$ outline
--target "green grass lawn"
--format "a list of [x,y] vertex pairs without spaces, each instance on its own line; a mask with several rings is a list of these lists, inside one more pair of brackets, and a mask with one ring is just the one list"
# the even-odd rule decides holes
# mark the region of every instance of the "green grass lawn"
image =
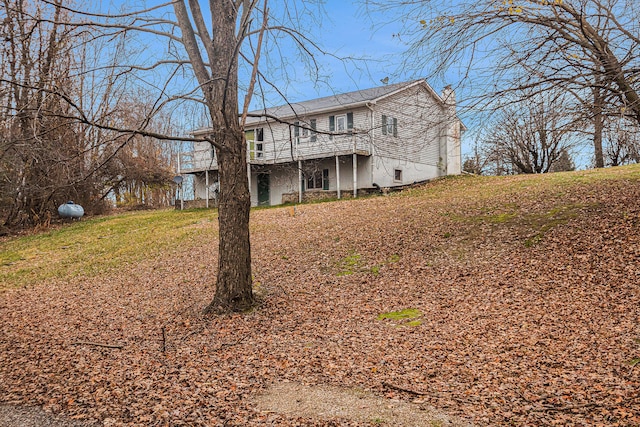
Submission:
[[77,221],[44,233],[9,239],[0,243],[0,290],[15,287],[38,283],[50,278],[70,278],[78,276],[92,276],[115,270],[122,265],[135,263],[145,258],[155,256],[175,250],[179,247],[189,249],[196,235],[217,235],[216,211],[199,210],[177,211],[172,209],[155,211],[134,212]]

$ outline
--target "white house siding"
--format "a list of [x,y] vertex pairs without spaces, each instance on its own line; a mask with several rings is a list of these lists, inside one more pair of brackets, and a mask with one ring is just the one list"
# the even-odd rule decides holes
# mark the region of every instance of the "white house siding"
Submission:
[[[440,146],[442,129],[447,127],[443,108],[423,86],[417,86],[382,100],[376,105],[375,121],[377,125],[374,136],[374,148],[375,158],[373,164],[373,179],[375,183],[383,187],[401,185],[436,177],[446,173],[446,155]],[[383,134],[382,128],[382,115],[387,116],[389,121],[393,118],[397,119],[397,137],[391,133]],[[395,180],[394,171],[397,169],[402,170],[402,181]]]
[[[304,172],[328,170],[330,192],[335,192],[339,187],[342,193],[354,192],[353,153],[357,153],[357,189],[400,186],[448,174],[459,174],[461,170],[460,149],[461,124],[455,116],[455,95],[450,87],[445,88],[442,97],[434,93],[429,86],[417,81],[403,87],[390,85],[387,92],[395,95],[360,98],[358,108],[343,108],[345,102],[353,102],[349,95],[332,104],[323,98],[298,107],[299,117],[282,116],[281,119],[289,123],[298,122],[300,126],[309,128],[313,119],[317,132],[312,139],[310,128],[306,137],[299,127],[297,136],[295,126],[271,121],[267,123],[258,118],[249,118],[245,128],[255,141],[248,141],[248,159],[251,164],[250,192],[253,206],[258,204],[258,173],[269,173],[269,203],[273,205],[282,203],[283,194],[297,194],[299,190],[298,162],[302,163]],[[194,143],[194,150],[190,156],[190,164],[182,170],[187,173],[218,169],[208,143]],[[330,129],[330,116],[347,115],[353,113],[353,128],[345,134],[338,135],[339,129]],[[382,130],[382,115],[397,120],[396,136],[391,128],[386,134]],[[263,128],[262,150],[258,150],[256,128]],[[196,181],[201,187],[196,197],[204,197],[204,181],[200,179]],[[336,168],[336,155],[340,163],[340,182],[338,187]],[[307,107],[320,113],[307,115],[301,114],[302,109]],[[306,189],[315,192],[327,191],[323,189]],[[364,106],[364,99],[371,100]]]
[[258,174],[263,173],[269,174],[269,205],[276,205],[282,203],[282,194],[294,192],[298,192],[298,178],[297,163],[271,165],[267,167],[252,167],[250,190],[252,206],[258,206]]
[[[353,191],[353,156],[339,156],[340,166],[340,189],[342,193]],[[358,161],[357,166],[357,186],[359,189],[366,188],[371,188],[373,185],[371,173],[371,166],[372,156],[357,156]],[[336,179],[330,180],[330,190],[335,191],[337,190]],[[330,170],[330,178],[333,172],[335,177],[335,157],[333,160],[333,166]]]
[[[441,170],[436,166],[389,158],[375,157],[373,160],[373,182],[380,187],[390,187],[404,185],[422,181],[440,176],[442,175]],[[400,170],[403,178],[399,181],[395,180],[395,170]]]
[[[298,162],[259,166],[254,165],[252,168],[250,189],[251,197],[251,204],[254,206],[258,205],[258,174],[263,173],[269,174],[269,198],[270,205],[277,205],[283,203],[283,194],[299,193],[298,172]],[[335,157],[307,160],[302,161],[305,183],[305,192],[321,192],[325,191],[336,192],[338,188]],[[340,170],[340,189],[343,194],[353,192],[353,156],[349,155],[339,156]],[[371,188],[371,156],[358,156],[357,184],[359,188]],[[315,172],[320,173],[326,169],[328,170],[329,186],[328,190],[306,188],[306,178]]]

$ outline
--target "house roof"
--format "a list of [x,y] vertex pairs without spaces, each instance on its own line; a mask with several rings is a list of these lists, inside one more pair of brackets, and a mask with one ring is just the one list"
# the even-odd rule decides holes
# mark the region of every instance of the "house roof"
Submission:
[[[423,86],[434,98],[438,102],[444,105],[444,101],[423,78],[422,79],[392,84],[361,90],[328,96],[311,100],[277,106],[249,112],[245,126],[250,126],[276,119],[285,121],[306,116],[364,106],[368,104],[374,104],[378,101],[414,86]],[[194,135],[207,133],[211,130],[207,128],[194,131]]]
[[424,79],[387,85],[330,96],[301,102],[287,104],[279,106],[249,112],[249,116],[246,122],[247,125],[262,122],[271,117],[277,117],[280,119],[285,119],[295,117],[300,117],[360,106],[377,101],[412,86],[416,86],[421,84],[425,85],[438,101],[442,101],[440,97],[431,88]]

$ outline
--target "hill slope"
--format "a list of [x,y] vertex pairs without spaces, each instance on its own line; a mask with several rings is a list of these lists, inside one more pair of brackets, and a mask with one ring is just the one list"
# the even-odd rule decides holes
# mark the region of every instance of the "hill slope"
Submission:
[[[585,424],[632,425],[640,423],[640,379],[637,366],[640,348],[640,167],[537,176],[451,178],[387,197],[299,206],[294,217],[288,208],[254,210],[251,217],[255,286],[262,303],[251,313],[203,319],[199,312],[213,295],[217,244],[213,212],[145,214],[142,228],[137,215],[105,219],[78,224],[63,231],[65,250],[57,232],[34,241],[5,241],[0,246],[5,261],[0,271],[10,288],[0,295],[0,401],[41,405],[56,412],[115,425],[265,425],[369,425],[364,421],[259,410],[254,401],[257,393],[286,380],[309,385],[352,387],[372,391],[382,397],[417,401],[477,425],[515,425]],[[54,254],[46,267],[38,261]],[[67,257],[68,248],[81,248]]]

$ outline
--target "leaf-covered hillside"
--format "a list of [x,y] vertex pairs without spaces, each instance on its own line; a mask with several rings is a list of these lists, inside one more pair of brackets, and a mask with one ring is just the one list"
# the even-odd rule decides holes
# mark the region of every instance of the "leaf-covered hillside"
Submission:
[[536,176],[450,178],[389,196],[299,206],[294,210],[287,207],[254,210],[251,218],[254,283],[261,304],[249,313],[207,318],[200,314],[214,293],[217,243],[215,211],[143,213],[84,221],[47,234],[1,242],[0,351],[0,404],[41,405],[53,412],[102,425],[384,425],[385,420],[268,410],[256,405],[256,397],[275,384],[289,383],[370,391],[380,397],[437,409],[455,419],[479,425],[640,425],[640,317],[640,166]]

